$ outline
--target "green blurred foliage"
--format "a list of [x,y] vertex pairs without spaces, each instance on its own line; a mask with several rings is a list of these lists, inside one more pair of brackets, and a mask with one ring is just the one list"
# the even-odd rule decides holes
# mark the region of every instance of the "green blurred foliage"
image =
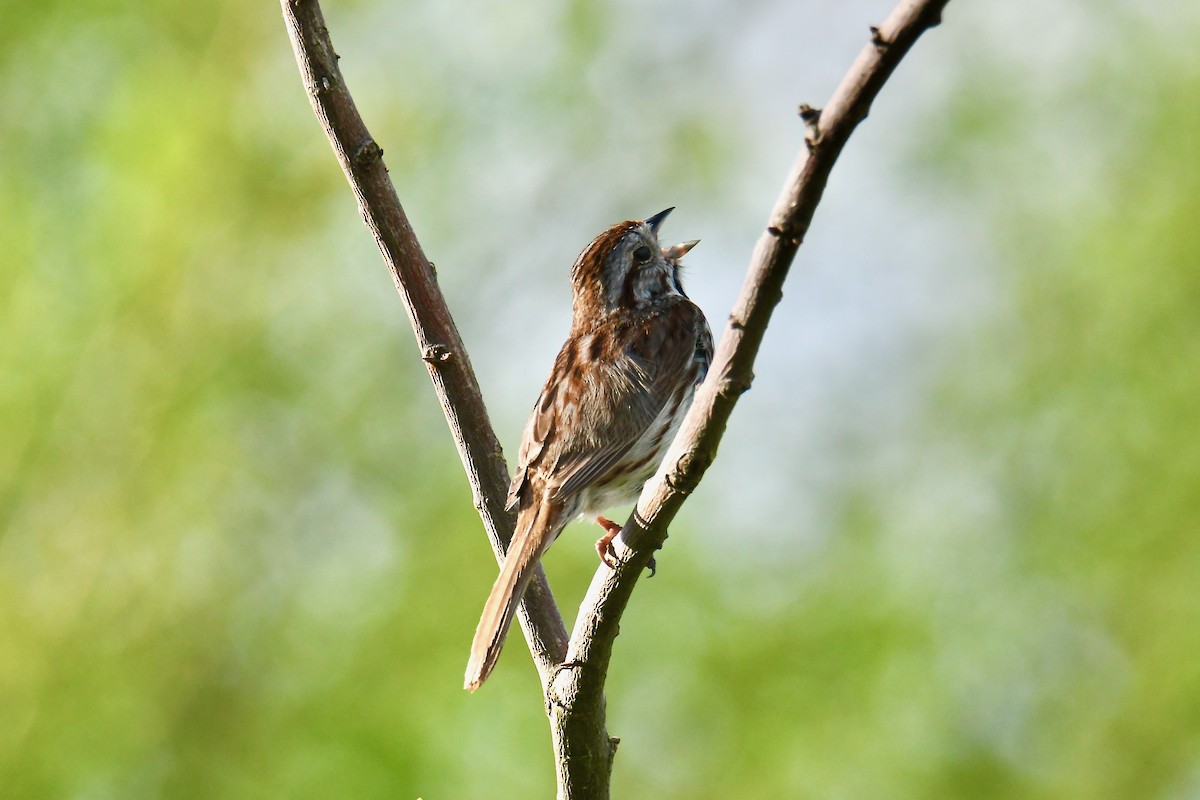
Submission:
[[[537,797],[552,794],[549,743],[533,670],[515,642],[488,688],[471,698],[458,688],[468,638],[494,568],[402,313],[303,97],[274,4],[88,3],[18,7],[0,30],[0,243],[0,787],[4,798]],[[724,561],[673,532],[662,574],[641,586],[623,627],[610,679],[610,730],[623,738],[614,778],[615,797],[1195,797],[1200,790],[1200,418],[1200,149],[1200,67],[1186,48],[1159,47],[1161,24],[1122,16],[1116,3],[1099,14],[1122,43],[1073,61],[1072,80],[1033,91],[1031,73],[995,61],[965,6],[933,35],[971,44],[947,56],[959,81],[911,154],[912,179],[989,226],[996,264],[996,304],[964,332],[893,469],[839,488],[831,536],[817,548]],[[573,2],[547,22],[546,46],[499,90],[482,65],[434,62],[445,41],[406,51],[405,92],[367,80],[367,54],[346,67],[361,104],[377,113],[389,164],[432,251],[455,253],[455,209],[514,216],[522,186],[462,191],[505,165],[499,153],[472,154],[465,131],[510,114],[588,154],[608,139],[589,107],[623,76],[597,65],[620,57],[655,75],[654,52],[632,46],[620,9]],[[715,193],[728,186],[732,132],[687,97],[652,130],[624,124],[621,135],[662,143],[649,178]],[[568,618],[595,565],[589,548],[556,547],[548,564]],[[341,51],[378,42],[382,4],[327,8]],[[615,172],[609,209],[640,193],[621,164],[599,160],[580,169]],[[498,11],[463,37],[535,29],[516,11]],[[563,201],[552,190],[562,165],[550,167],[528,196],[529,214]],[[490,330],[470,317],[487,299],[462,297],[468,333]],[[442,11],[422,5],[390,12],[428,20]],[[385,29],[411,48],[422,30]],[[443,269],[449,283],[470,284],[477,276]],[[651,99],[634,92],[632,121]],[[920,80],[908,64],[895,82]]]

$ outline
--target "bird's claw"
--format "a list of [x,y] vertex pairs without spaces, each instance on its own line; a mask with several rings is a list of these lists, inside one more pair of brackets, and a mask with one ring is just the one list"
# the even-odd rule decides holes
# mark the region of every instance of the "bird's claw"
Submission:
[[602,562],[610,568],[615,570],[619,565],[619,560],[617,557],[615,548],[611,542],[611,538],[606,535],[597,540],[596,545],[596,550]]
[[622,529],[621,525],[603,516],[596,516],[596,522],[606,530],[605,534],[596,541],[595,547],[601,561],[612,569],[616,569],[619,563],[613,541]]

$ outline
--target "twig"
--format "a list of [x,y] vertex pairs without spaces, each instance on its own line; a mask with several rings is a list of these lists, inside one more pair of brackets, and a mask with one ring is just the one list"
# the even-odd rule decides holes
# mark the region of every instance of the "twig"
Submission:
[[780,299],[786,274],[808,229],[834,163],[857,124],[866,117],[873,99],[921,33],[939,23],[947,0],[903,0],[876,30],[822,111],[805,108],[806,148],[800,153],[755,250],[740,294],[734,305],[711,368],[657,476],[647,486],[620,537],[629,548],[616,570],[600,567],[580,608],[563,667],[556,673],[547,693],[560,776],[559,799],[608,798],[608,777],[614,746],[604,734],[604,687],[611,651],[621,617],[637,580],[666,537],[667,527],[713,460],[734,405],[753,380],[753,364],[772,311]]
[[[357,199],[360,211],[390,270],[417,339],[418,349],[428,370],[471,485],[475,503],[499,562],[514,530],[514,516],[504,509],[509,479],[501,448],[492,428],[469,358],[429,263],[409,223],[383,161],[383,151],[369,134],[340,73],[334,49],[317,0],[280,0],[288,32],[310,102],[325,131]],[[563,659],[566,648],[566,630],[544,574],[540,567],[524,597],[520,614],[521,626],[545,685]]]

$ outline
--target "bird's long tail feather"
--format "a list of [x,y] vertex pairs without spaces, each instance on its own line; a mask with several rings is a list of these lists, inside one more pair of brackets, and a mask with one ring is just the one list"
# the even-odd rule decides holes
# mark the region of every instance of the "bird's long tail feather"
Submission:
[[529,524],[522,525],[520,520],[496,581],[486,602],[474,636],[464,679],[464,688],[473,693],[487,679],[498,661],[507,634],[526,588],[533,576],[541,556],[553,537],[550,529],[552,512],[543,504],[538,507]]

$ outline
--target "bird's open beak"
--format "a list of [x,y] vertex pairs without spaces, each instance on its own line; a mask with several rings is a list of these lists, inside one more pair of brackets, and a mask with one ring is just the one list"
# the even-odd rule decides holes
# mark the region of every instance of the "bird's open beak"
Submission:
[[652,216],[645,219],[644,222],[650,229],[653,234],[657,236],[659,227],[666,218],[674,209],[674,207],[670,207]]
[[666,247],[661,248],[662,255],[669,261],[675,261],[681,258],[693,248],[701,240],[693,240]]

